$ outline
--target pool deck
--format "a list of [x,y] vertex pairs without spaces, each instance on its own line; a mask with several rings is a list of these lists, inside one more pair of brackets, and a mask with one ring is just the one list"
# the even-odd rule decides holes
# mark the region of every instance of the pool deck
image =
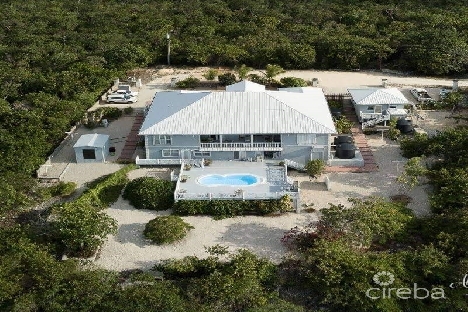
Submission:
[[[203,168],[193,167],[188,171],[182,171],[180,177],[187,176],[187,182],[178,181],[175,196],[175,200],[194,199],[206,200],[213,199],[266,199],[279,198],[284,195],[288,194],[294,198],[298,197],[299,193],[298,189],[293,187],[293,182],[287,175],[284,167],[260,162],[230,161],[215,161],[210,165]],[[228,175],[230,174],[248,174],[261,178],[261,182],[251,185],[217,185],[209,186],[200,184],[198,180],[202,177],[209,175]]]

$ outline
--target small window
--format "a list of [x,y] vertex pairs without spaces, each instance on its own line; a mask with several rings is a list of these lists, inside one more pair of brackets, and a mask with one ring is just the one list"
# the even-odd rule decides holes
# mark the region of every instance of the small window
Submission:
[[369,106],[368,105],[367,110],[373,111],[374,110],[374,106]]
[[193,151],[194,158],[195,157],[211,157],[211,152],[207,151],[202,151],[197,150]]
[[392,109],[396,109],[396,106],[394,105],[390,105],[389,108]]
[[83,158],[86,159],[96,159],[95,152],[95,150],[93,149],[84,149],[82,150],[83,156]]
[[172,142],[171,137],[172,136],[164,135],[161,135],[157,136],[153,136],[153,145],[171,145]]
[[162,151],[162,156],[165,157],[180,157],[180,150],[172,149],[165,149],[163,150]]

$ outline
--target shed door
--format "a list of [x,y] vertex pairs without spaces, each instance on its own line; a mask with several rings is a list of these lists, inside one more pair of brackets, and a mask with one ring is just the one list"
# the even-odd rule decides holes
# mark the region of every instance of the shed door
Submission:
[[83,156],[83,158],[86,159],[96,159],[95,152],[95,150],[93,149],[84,149],[82,150]]

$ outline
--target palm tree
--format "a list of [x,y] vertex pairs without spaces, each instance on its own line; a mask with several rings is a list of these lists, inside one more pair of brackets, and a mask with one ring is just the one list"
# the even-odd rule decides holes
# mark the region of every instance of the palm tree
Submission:
[[245,80],[248,75],[248,73],[252,71],[254,69],[250,67],[249,67],[244,64],[243,64],[239,67],[236,66],[234,70],[235,70],[238,75],[239,79],[241,80]]

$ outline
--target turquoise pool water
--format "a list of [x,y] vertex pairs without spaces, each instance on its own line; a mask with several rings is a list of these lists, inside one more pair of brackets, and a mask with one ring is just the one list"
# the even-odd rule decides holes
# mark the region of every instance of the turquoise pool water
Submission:
[[200,184],[208,186],[222,185],[237,186],[246,186],[255,184],[259,182],[258,178],[256,176],[249,174],[231,174],[227,175],[208,175],[200,178],[198,181]]

